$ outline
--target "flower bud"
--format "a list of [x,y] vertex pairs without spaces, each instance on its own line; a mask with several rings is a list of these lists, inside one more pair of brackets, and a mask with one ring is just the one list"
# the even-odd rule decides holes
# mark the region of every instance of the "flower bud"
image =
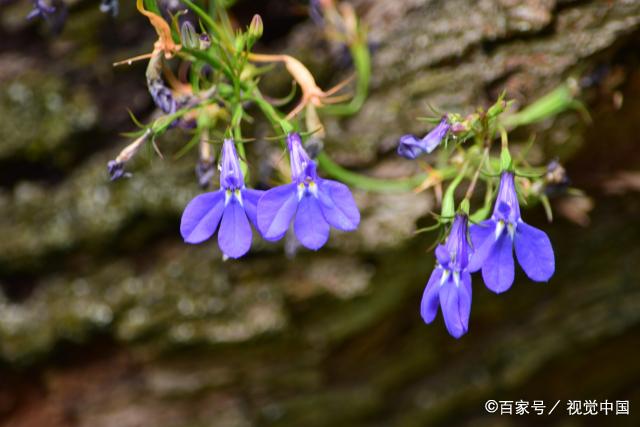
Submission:
[[259,14],[255,14],[252,19],[248,29],[248,34],[251,39],[255,41],[261,37],[263,33],[263,22]]
[[200,35],[199,39],[199,43],[200,49],[205,50],[209,48],[211,44],[211,40],[209,36],[205,33],[204,33]]
[[190,49],[195,49],[199,48],[200,44],[199,38],[197,34],[193,25],[188,21],[184,21],[181,26],[181,34],[180,36],[182,45]]
[[498,99],[495,104],[490,107],[487,111],[487,115],[489,118],[493,118],[503,113],[507,108],[507,102],[502,99]]

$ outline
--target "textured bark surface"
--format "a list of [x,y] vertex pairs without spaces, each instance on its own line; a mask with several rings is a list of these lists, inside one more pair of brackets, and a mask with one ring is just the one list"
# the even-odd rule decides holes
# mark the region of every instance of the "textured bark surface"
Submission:
[[[424,131],[416,117],[428,114],[427,104],[463,113],[490,102],[504,89],[523,106],[575,74],[593,118],[590,126],[576,113],[568,113],[520,134],[525,140],[533,130],[543,147],[533,154],[542,161],[559,151],[576,186],[585,188],[596,201],[589,228],[581,228],[562,218],[547,226],[539,206],[525,212],[528,222],[547,229],[556,249],[557,273],[549,284],[532,284],[519,271],[513,289],[497,298],[475,277],[470,333],[458,342],[447,335],[441,317],[428,327],[419,320],[418,302],[433,264],[430,235],[413,236],[417,223],[426,224],[434,200],[427,194],[355,195],[364,217],[357,233],[332,235],[328,247],[317,253],[301,251],[293,258],[283,256],[283,246],[257,242],[246,260],[223,262],[215,245],[185,246],[178,235],[179,212],[198,191],[193,175],[194,155],[180,160],[138,159],[132,179],[109,184],[104,167],[124,143],[117,133],[132,129],[125,108],[147,118],[153,110],[144,85],[144,65],[112,70],[110,62],[147,50],[154,33],[126,1],[115,26],[89,2],[76,2],[64,33],[56,39],[21,21],[29,2],[0,11],[0,285],[0,423],[9,426],[160,426],[285,426],[638,425],[640,333],[640,232],[637,176],[619,173],[640,169],[637,123],[640,113],[640,1],[360,0],[354,2],[371,30],[374,69],[371,95],[360,114],[345,120],[327,122],[326,148],[339,162],[379,177],[411,174],[417,166],[392,155],[399,134]],[[338,49],[321,44],[317,28],[304,21],[281,43],[313,67],[325,87],[342,77],[331,72],[340,62]],[[564,401],[554,417],[489,417],[483,409],[485,399]],[[561,418],[567,399],[631,400],[631,417]],[[173,132],[161,141],[162,150],[172,154],[188,136]],[[274,92],[289,85],[284,74],[273,79]],[[625,99],[620,109],[613,108],[613,90]]]

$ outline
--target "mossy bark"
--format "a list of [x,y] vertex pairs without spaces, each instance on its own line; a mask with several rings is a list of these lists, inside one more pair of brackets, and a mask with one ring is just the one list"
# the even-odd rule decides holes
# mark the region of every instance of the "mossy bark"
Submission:
[[[521,133],[524,138],[534,131],[543,148],[535,154],[540,161],[559,150],[575,186],[584,188],[596,201],[589,228],[581,228],[561,218],[546,225],[540,208],[524,211],[527,221],[547,230],[556,249],[557,273],[549,284],[532,284],[519,272],[512,290],[500,297],[489,293],[476,276],[469,335],[457,341],[448,336],[440,318],[427,327],[417,313],[421,292],[432,267],[432,235],[413,235],[417,223],[425,223],[435,202],[427,193],[376,195],[355,192],[364,217],[359,232],[332,235],[329,246],[318,253],[299,252],[287,259],[282,245],[257,242],[246,260],[223,262],[216,245],[185,246],[178,234],[179,214],[188,200],[200,191],[193,176],[194,159],[138,161],[133,178],[109,184],[105,164],[124,142],[116,133],[128,130],[126,107],[143,116],[152,113],[141,66],[112,71],[111,62],[143,50],[153,42],[153,32],[128,4],[115,27],[94,17],[95,10],[78,6],[59,40],[33,36],[33,28],[7,25],[4,36],[30,41],[1,46],[0,67],[0,259],[0,418],[10,426],[315,426],[534,425],[539,419],[489,416],[483,409],[485,399],[563,401],[555,416],[545,418],[544,424],[566,425],[566,399],[629,400],[638,401],[640,341],[639,202],[632,192],[614,196],[605,191],[616,172],[640,168],[636,126],[640,111],[640,73],[637,68],[640,33],[640,1],[401,0],[391,2],[360,0],[354,2],[371,30],[373,73],[371,95],[360,114],[346,120],[328,120],[326,149],[341,163],[378,176],[411,174],[416,166],[392,155],[398,135],[426,130],[416,117],[428,114],[427,105],[463,113],[490,102],[504,89],[522,106],[574,75],[594,119],[590,125],[577,113],[568,113]],[[330,71],[340,64],[333,49],[320,41],[318,29],[306,22],[291,31],[285,45],[313,67],[326,87],[341,78]],[[160,143],[168,152],[188,137],[174,132]],[[610,425],[611,419],[572,418],[572,425]],[[615,425],[637,425],[631,417],[615,417]],[[622,108],[614,109],[612,98],[623,96]]]

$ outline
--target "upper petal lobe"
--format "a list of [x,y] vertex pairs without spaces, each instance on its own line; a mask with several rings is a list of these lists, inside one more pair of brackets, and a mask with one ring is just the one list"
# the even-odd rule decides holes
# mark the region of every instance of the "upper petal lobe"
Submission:
[[224,207],[224,191],[217,191],[199,195],[192,199],[186,207],[183,213],[181,220],[180,231],[186,243],[200,243],[208,239],[215,233],[221,218]]

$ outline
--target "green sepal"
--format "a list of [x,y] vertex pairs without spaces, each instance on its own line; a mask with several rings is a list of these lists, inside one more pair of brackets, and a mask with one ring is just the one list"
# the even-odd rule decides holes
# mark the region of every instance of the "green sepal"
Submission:
[[447,219],[452,219],[455,215],[455,201],[454,197],[455,191],[457,187],[463,179],[465,174],[464,168],[455,178],[447,188],[442,201],[441,217]]
[[294,127],[288,121],[284,119],[281,119],[279,122],[280,125],[283,130],[284,133],[287,134],[291,133],[294,131]]
[[496,102],[487,110],[487,118],[491,119],[496,117],[504,112],[508,106],[508,103],[504,99],[507,91],[503,91],[500,95]]
[[460,203],[459,210],[467,216],[469,216],[470,207],[470,203],[468,198],[466,198]]
[[500,158],[501,170],[502,172],[507,171],[512,171],[513,167],[512,163],[512,159],[509,151],[507,147],[503,147],[501,151]]

